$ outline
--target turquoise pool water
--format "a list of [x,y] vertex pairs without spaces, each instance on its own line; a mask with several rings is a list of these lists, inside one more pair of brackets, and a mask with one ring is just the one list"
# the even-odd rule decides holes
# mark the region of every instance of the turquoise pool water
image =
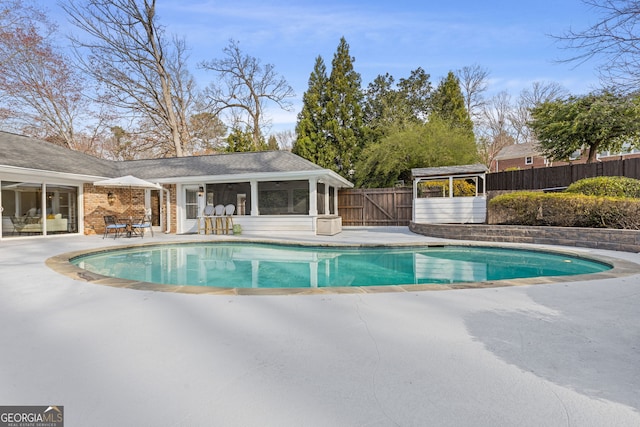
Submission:
[[308,247],[285,245],[246,243],[200,243],[198,244],[162,245],[104,252],[72,259],[71,262],[81,268],[106,276],[162,284],[204,286],[227,288],[292,288],[464,283],[544,276],[558,276],[595,273],[609,270],[611,265],[555,253],[487,247],[445,246],[437,247],[385,248]]

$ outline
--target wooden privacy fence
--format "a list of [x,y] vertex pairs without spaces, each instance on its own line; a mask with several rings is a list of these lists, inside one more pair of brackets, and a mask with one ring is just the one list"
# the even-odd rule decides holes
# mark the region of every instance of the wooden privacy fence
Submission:
[[[603,176],[624,176],[640,180],[640,158],[630,158],[626,159],[602,161],[589,164],[577,164],[540,168],[535,168],[486,174],[486,191],[552,190],[557,189],[564,189],[574,182],[584,178]],[[338,208],[339,214],[342,218],[342,224],[346,226],[408,226],[412,220],[413,198],[413,188],[401,188],[367,189],[343,189],[338,192]]]
[[486,191],[546,190],[567,188],[571,183],[584,178],[603,176],[624,176],[640,180],[640,158],[631,158],[627,159],[602,161],[588,164],[576,164],[539,168],[535,168],[492,173],[487,174]]
[[342,224],[346,226],[408,226],[412,218],[412,204],[413,190],[409,188],[384,188],[382,189],[348,189],[340,190],[338,194],[338,211],[342,219]]

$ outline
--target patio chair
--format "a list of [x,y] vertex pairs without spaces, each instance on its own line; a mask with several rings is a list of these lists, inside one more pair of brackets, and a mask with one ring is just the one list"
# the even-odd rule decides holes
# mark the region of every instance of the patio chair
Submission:
[[232,215],[234,214],[235,210],[235,205],[231,204],[225,205],[224,214],[225,230],[226,234],[232,234],[233,232],[233,219]]
[[214,228],[215,234],[221,234],[223,230],[223,223],[224,219],[223,217],[225,210],[225,209],[224,205],[220,204],[215,206],[214,217],[215,215],[215,224]]
[[13,226],[13,231],[18,233],[20,235],[25,227],[26,223],[25,218],[15,217],[17,216],[11,216],[10,219]]
[[118,237],[121,233],[126,232],[127,224],[121,223],[118,222],[115,216],[111,215],[105,215],[104,218],[105,226],[105,230],[103,236],[103,240],[107,235],[108,233],[113,232],[114,234],[114,239]]
[[209,234],[213,227],[212,221],[215,211],[214,206],[210,205],[206,205],[203,211],[202,216],[198,217],[198,234],[202,234],[200,233],[204,230],[204,234]]
[[134,234],[139,235],[143,238],[145,233],[146,229],[150,230],[152,238],[153,236],[153,230],[151,222],[151,216],[147,214],[139,221],[131,225],[131,229]]

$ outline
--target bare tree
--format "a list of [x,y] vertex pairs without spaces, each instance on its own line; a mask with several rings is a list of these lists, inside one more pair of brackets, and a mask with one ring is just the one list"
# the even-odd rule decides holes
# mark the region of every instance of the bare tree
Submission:
[[511,99],[510,95],[504,90],[491,98],[485,105],[483,109],[482,120],[482,125],[480,128],[478,150],[484,163],[489,166],[493,161],[497,154],[505,147],[514,143],[515,141],[512,135],[512,130],[510,122],[510,115],[512,110]]
[[289,129],[275,133],[274,135],[278,144],[279,148],[282,150],[291,151],[296,141],[296,135],[294,131]]
[[13,128],[29,135],[39,137],[72,149],[80,149],[81,145],[76,145],[75,121],[88,112],[88,105],[82,94],[85,83],[81,77],[71,65],[69,60],[56,49],[53,40],[56,28],[42,11],[29,3],[17,1],[4,1],[0,3],[0,96],[4,107],[3,112],[6,127]]
[[219,85],[212,85],[208,88],[207,95],[214,114],[218,115],[224,111],[230,111],[234,128],[248,127],[252,132],[253,150],[259,150],[263,138],[262,128],[268,124],[264,116],[264,110],[266,102],[271,102],[287,111],[291,111],[291,104],[287,99],[294,96],[294,91],[284,78],[276,73],[273,65],[267,64],[263,66],[258,59],[243,53],[240,49],[238,42],[231,40],[228,46],[222,49],[226,57],[200,63],[202,68],[217,73]]
[[564,43],[567,49],[575,51],[575,55],[568,57],[562,61],[580,64],[592,59],[601,59],[600,74],[607,83],[620,89],[636,90],[640,85],[640,46],[638,42],[640,35],[640,0],[582,0],[583,3],[598,14],[599,18],[596,23],[583,30],[576,30],[570,29],[560,36],[555,37]]
[[460,86],[465,102],[466,109],[474,122],[482,115],[485,103],[484,94],[487,90],[488,84],[489,71],[477,64],[464,67],[457,72],[457,76],[460,82]]
[[552,101],[564,96],[568,95],[568,91],[561,85],[555,82],[534,82],[531,87],[523,90],[521,92],[515,106],[511,111],[509,115],[509,119],[513,130],[513,137],[517,143],[533,142],[533,135],[529,126],[531,119],[531,109],[545,102]]
[[155,0],[70,0],[62,5],[74,25],[90,37],[86,40],[74,35],[71,39],[79,52],[82,68],[100,84],[104,91],[104,99],[114,106],[140,118],[159,133],[157,140],[161,142],[168,139],[173,146],[160,150],[167,155],[184,156],[184,144],[189,140],[187,116],[194,100],[191,92],[194,88],[192,78],[185,66],[187,57],[185,44],[181,39],[166,40],[163,29],[158,22]]

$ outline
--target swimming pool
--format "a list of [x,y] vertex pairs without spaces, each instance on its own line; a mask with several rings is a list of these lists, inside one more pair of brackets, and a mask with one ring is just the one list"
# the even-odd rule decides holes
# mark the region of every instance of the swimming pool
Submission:
[[547,276],[560,276],[598,273],[611,269],[610,264],[559,253],[507,248],[476,246],[349,247],[326,247],[255,243],[225,243],[219,242],[146,246],[101,252],[72,258],[70,262],[78,267],[103,276],[167,285],[252,289],[330,288],[345,287],[368,287],[402,285],[445,285]]

